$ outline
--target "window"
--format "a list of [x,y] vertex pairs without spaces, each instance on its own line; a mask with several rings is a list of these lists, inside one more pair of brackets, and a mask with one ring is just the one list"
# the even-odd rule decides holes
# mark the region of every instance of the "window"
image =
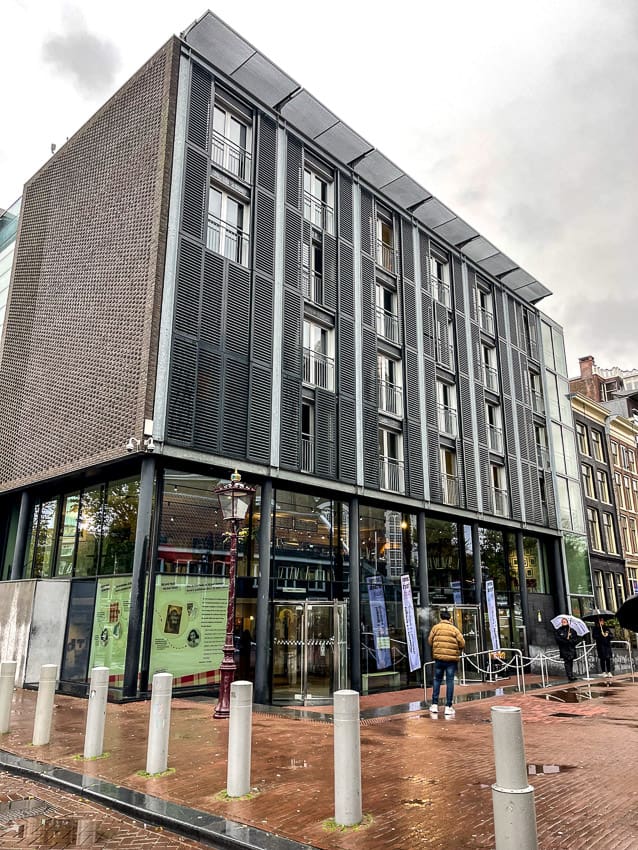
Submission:
[[604,574],[608,604],[612,611],[616,610],[618,606],[616,598],[614,578],[614,574],[608,572]]
[[610,497],[609,484],[607,473],[603,470],[596,470],[596,476],[598,484],[598,497],[601,502],[611,503]]
[[212,159],[214,163],[244,181],[250,181],[250,170],[251,156],[250,152],[251,132],[249,126],[234,115],[224,106],[216,104],[214,108],[212,142]]
[[333,332],[311,321],[304,320],[303,327],[303,379],[306,384],[330,390],[334,390],[334,365],[333,342]]
[[317,304],[323,304],[323,252],[321,243],[313,240],[310,245],[304,243],[302,247],[302,284],[304,297],[310,301]]
[[538,425],[534,425],[535,440],[537,455],[537,462],[540,467],[545,468],[550,468],[546,429],[543,427]]
[[376,286],[376,327],[378,336],[382,337],[392,342],[399,343],[399,328],[397,310],[397,301],[396,292],[378,283]]
[[620,449],[621,451],[621,458],[622,468],[630,471],[635,473],[635,457],[634,452],[626,447],[621,445]]
[[629,538],[631,550],[632,553],[638,553],[638,541],[636,527],[636,520],[632,517],[628,517],[629,531]]
[[380,488],[387,491],[404,493],[403,457],[402,434],[385,429],[379,428],[379,468]]
[[243,265],[248,265],[248,216],[246,206],[224,191],[211,186],[209,194],[208,228],[207,235],[207,248],[227,258]]
[[481,345],[481,358],[483,378],[483,383],[486,388],[494,392],[498,392],[498,374],[496,364],[496,352],[495,348],[485,345]]
[[505,485],[505,472],[504,467],[496,464],[490,464],[491,493],[491,505],[493,513],[500,515],[507,515],[508,511],[508,494]]
[[590,539],[591,548],[595,550],[602,551],[602,545],[600,529],[600,522],[598,512],[591,508],[587,508],[587,521]]
[[604,461],[602,446],[602,437],[601,432],[595,429],[591,429],[591,441],[593,453],[594,458],[599,461]]
[[631,553],[631,546],[629,536],[628,520],[625,515],[621,515],[620,519],[621,539],[624,553]]
[[314,435],[314,406],[307,400],[302,403],[301,430],[301,470],[310,473],[314,472],[314,448],[315,444]]
[[490,450],[502,454],[504,450],[501,408],[498,406],[486,403],[486,415],[488,434],[488,442]]
[[586,497],[591,498],[595,498],[593,480],[592,467],[587,464],[581,464],[581,470],[584,492]]
[[582,423],[576,422],[575,427],[578,445],[579,452],[583,455],[589,456],[590,454],[588,438],[586,428]]
[[459,505],[459,487],[457,469],[456,453],[451,449],[442,447],[440,450],[441,474],[442,500],[445,504],[454,505]]
[[604,610],[607,606],[604,591],[603,576],[602,571],[598,570],[594,570],[594,593],[596,605],[599,609]]
[[491,335],[494,335],[494,314],[492,293],[481,288],[477,289],[477,300],[479,324],[482,330]]
[[622,574],[616,573],[614,575],[616,586],[616,593],[617,603],[619,607],[624,601],[625,599],[625,591],[624,580]]
[[538,414],[543,415],[545,411],[545,407],[543,398],[541,377],[538,373],[530,371],[528,372],[529,382],[529,388],[531,400],[531,405],[534,412]]
[[612,514],[603,512],[603,525],[606,547],[607,552],[611,554],[618,554],[618,550]]
[[617,503],[617,507],[624,507],[623,494],[621,479],[620,473],[614,473],[614,489]]
[[538,359],[537,333],[536,327],[527,310],[523,310],[522,316],[524,349],[528,355],[536,360]]
[[638,479],[632,479],[633,499],[634,504],[633,508],[636,513],[638,513]]
[[379,410],[388,414],[400,417],[403,415],[402,392],[402,363],[382,355],[378,355],[379,405]]
[[457,431],[456,388],[440,381],[437,382],[438,427],[440,432],[452,437],[456,437]]
[[304,170],[304,218],[320,229],[333,233],[334,219],[333,184],[326,177],[321,176],[307,166]]
[[436,323],[436,356],[437,362],[449,369],[453,371],[455,361],[454,357],[453,326],[452,320],[448,318],[446,319],[437,318]]
[[431,281],[432,297],[440,303],[450,308],[450,285],[449,266],[447,261],[436,256],[430,256],[430,275]]
[[385,215],[377,212],[376,225],[376,262],[378,266],[391,273],[396,273],[396,254],[394,246],[394,237],[392,220],[390,214]]
[[629,476],[623,475],[623,499],[625,507],[629,510],[631,510],[632,502],[632,495],[630,487],[630,480]]

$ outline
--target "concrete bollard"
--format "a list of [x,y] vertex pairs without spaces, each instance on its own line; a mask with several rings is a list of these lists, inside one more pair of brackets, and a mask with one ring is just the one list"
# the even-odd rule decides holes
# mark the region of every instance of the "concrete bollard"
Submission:
[[41,666],[40,678],[35,713],[34,727],[32,745],[37,746],[49,744],[53,709],[54,705],[55,691],[58,668],[56,664],[46,664]]
[[91,672],[87,712],[84,751],[83,755],[85,759],[95,758],[101,756],[103,752],[103,747],[109,677],[109,667],[94,667]]
[[7,661],[0,664],[0,734],[8,733],[10,729],[12,700],[15,683],[15,677],[17,665],[17,661]]
[[245,681],[239,681],[231,683],[227,769],[227,793],[229,797],[239,797],[249,793],[250,789],[252,714],[252,696],[253,686],[251,682]]
[[362,822],[361,760],[360,751],[360,730],[359,693],[352,690],[342,690],[334,693],[334,775],[335,821],[338,825],[353,826]]
[[169,673],[157,673],[153,676],[147,752],[146,772],[151,775],[166,772],[168,763],[168,744],[170,729],[170,720],[173,676]]
[[534,797],[534,789],[528,782],[527,769],[524,748],[521,709],[516,707],[494,706],[491,710],[496,776],[496,782],[492,786],[492,793],[496,846],[496,850],[538,850],[538,846]]

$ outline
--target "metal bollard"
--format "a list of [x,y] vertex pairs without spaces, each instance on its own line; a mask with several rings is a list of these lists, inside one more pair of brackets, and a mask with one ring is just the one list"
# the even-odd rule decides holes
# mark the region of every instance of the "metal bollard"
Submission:
[[248,681],[238,681],[231,683],[227,770],[227,793],[229,797],[239,797],[249,793],[250,789],[252,719],[252,696],[253,684]]
[[334,773],[335,821],[338,825],[351,826],[358,824],[362,821],[361,760],[360,751],[360,730],[359,693],[352,690],[342,690],[334,693]]
[[103,745],[109,677],[109,667],[96,667],[92,669],[89,690],[89,696],[87,712],[84,751],[83,755],[85,759],[95,758],[101,756],[103,752]]
[[58,667],[54,664],[47,664],[41,666],[40,678],[35,713],[34,727],[32,744],[36,746],[45,745],[49,743]]
[[496,846],[496,850],[538,850],[534,796],[534,789],[528,782],[523,736],[521,709],[516,707],[500,707],[496,706],[491,709],[496,775],[496,782],[492,786],[492,793]]
[[157,673],[153,676],[147,752],[146,772],[151,775],[166,772],[168,759],[168,742],[170,730],[170,719],[173,675],[169,673]]
[[15,677],[17,665],[17,661],[8,661],[0,663],[0,734],[8,733],[10,729],[12,700],[15,683]]

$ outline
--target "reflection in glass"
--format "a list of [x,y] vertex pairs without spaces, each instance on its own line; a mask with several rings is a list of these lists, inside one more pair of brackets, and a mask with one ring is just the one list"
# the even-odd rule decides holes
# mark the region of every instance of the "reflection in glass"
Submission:
[[68,495],[64,500],[59,534],[56,564],[56,575],[71,575],[73,568],[79,508],[79,494]]
[[99,485],[87,490],[82,494],[79,514],[77,548],[75,571],[75,576],[96,576],[102,530],[102,519],[103,515],[102,504],[104,487]]
[[139,496],[139,478],[110,483],[108,487],[103,517],[103,537],[100,567],[100,574],[132,573],[133,567],[133,558]]

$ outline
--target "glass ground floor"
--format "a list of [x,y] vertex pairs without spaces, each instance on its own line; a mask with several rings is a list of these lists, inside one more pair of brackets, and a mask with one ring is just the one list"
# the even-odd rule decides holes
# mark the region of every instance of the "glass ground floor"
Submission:
[[[326,702],[337,688],[352,687],[363,693],[421,685],[428,653],[427,634],[443,606],[448,608],[467,639],[467,652],[514,646],[528,653],[531,646],[554,644],[549,619],[569,603],[563,548],[555,532],[537,533],[402,505],[396,501],[369,501],[243,475],[257,490],[238,539],[234,618],[236,676],[254,681],[256,702]],[[0,596],[22,592],[26,583],[34,585],[24,667],[25,682],[37,674],[37,662],[59,663],[61,687],[82,693],[93,665],[109,666],[113,696],[127,698],[147,693],[154,672],[171,671],[176,689],[214,691],[218,688],[229,591],[229,530],[222,517],[215,490],[225,479],[193,469],[166,468],[154,458],[145,458],[140,469],[129,469],[89,485],[79,479],[5,502]],[[60,615],[45,645],[37,635],[54,599]]]

